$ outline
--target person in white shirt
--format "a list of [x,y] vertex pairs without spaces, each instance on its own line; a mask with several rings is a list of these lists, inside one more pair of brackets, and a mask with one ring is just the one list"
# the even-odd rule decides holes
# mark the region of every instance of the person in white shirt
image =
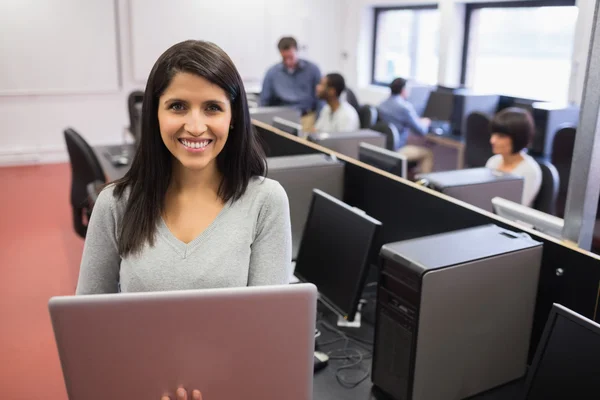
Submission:
[[327,133],[356,131],[360,129],[360,123],[357,111],[346,101],[340,101],[340,96],[345,89],[345,80],[340,74],[332,73],[323,77],[320,82],[316,87],[316,93],[318,98],[327,101],[321,110],[314,129],[317,132],[327,132]]
[[535,129],[532,116],[524,109],[511,107],[503,110],[496,114],[490,123],[491,135],[490,141],[494,155],[486,162],[486,167],[496,170],[513,174],[524,178],[524,186],[522,200],[523,205],[531,207],[539,192],[542,182],[542,172],[538,163],[524,151],[533,136]]

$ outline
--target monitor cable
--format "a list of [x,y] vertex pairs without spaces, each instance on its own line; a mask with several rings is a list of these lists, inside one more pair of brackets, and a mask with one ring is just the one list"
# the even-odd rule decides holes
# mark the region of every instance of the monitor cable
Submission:
[[[335,374],[337,380],[340,385],[346,388],[352,389],[358,386],[370,376],[370,367],[365,368],[361,365],[363,361],[372,358],[372,351],[370,347],[372,343],[341,331],[326,322],[321,320],[317,323],[323,328],[337,335],[336,338],[325,341],[319,341],[319,347],[332,345],[339,342],[344,342],[342,347],[326,352],[330,360],[342,360],[347,362],[344,365],[337,367]],[[356,344],[360,348],[349,348],[350,343]]]

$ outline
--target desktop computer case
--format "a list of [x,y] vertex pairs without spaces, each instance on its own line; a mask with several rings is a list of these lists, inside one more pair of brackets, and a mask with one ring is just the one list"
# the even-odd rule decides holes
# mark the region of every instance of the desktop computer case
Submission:
[[468,397],[524,376],[526,368],[543,245],[524,235],[511,232],[493,225],[473,228],[384,245],[381,251],[381,275],[378,287],[377,309],[372,376],[373,384],[397,400],[456,400]]
[[418,175],[416,179],[425,179],[428,183],[428,187],[435,190],[490,212],[494,212],[491,200],[495,197],[500,197],[520,204],[522,200],[523,189],[524,183],[523,178],[512,174],[497,172],[485,167],[448,171],[436,172]]
[[343,199],[344,171],[344,163],[327,155],[321,154],[311,154],[309,155],[298,155],[267,158],[268,172],[268,178],[278,181],[285,190],[289,200],[292,235],[292,256],[294,260],[299,250],[302,235],[309,212],[313,196],[313,189],[319,189],[339,199]]

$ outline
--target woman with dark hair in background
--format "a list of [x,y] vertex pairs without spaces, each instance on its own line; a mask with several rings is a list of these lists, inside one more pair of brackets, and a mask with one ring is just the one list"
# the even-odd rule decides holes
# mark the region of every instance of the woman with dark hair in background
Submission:
[[522,204],[528,206],[532,205],[540,189],[542,182],[542,172],[540,166],[532,157],[525,153],[524,149],[528,146],[534,133],[534,123],[532,117],[526,110],[514,107],[505,109],[496,114],[490,124],[491,136],[490,141],[494,155],[486,162],[486,167],[524,177]]
[[[149,76],[143,100],[141,140],[131,167],[125,177],[106,187],[97,198],[88,228],[76,294],[175,290],[280,284],[287,284],[291,271],[291,232],[288,200],[284,189],[276,182],[266,178],[266,160],[251,124],[242,80],[231,59],[216,45],[201,41],[186,41],[173,46],[159,57]],[[180,388],[176,398],[187,398],[187,393]],[[200,398],[200,392],[194,391],[190,398]]]

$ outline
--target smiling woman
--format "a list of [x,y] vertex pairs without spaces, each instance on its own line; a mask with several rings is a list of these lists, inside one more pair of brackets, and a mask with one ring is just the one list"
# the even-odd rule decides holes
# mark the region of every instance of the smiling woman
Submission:
[[132,291],[174,290],[288,283],[291,265],[291,236],[288,199],[282,187],[276,182],[266,178],[266,161],[250,121],[246,97],[240,76],[229,57],[216,44],[200,41],[186,41],[170,47],[156,62],[150,74],[144,96],[141,140],[130,170],[124,178],[106,187],[97,200],[88,229],[81,266],[77,294],[83,294]]
[[[88,228],[76,294],[194,289],[258,285],[286,284],[291,272],[291,231],[288,199],[284,190],[277,182],[265,178],[266,160],[250,122],[249,113],[242,81],[230,58],[216,45],[201,41],[186,41],[170,47],[156,62],[149,76],[143,102],[141,140],[130,170],[124,178],[106,187],[97,199]],[[182,389],[177,398],[189,398]],[[198,393],[193,393],[192,398],[200,398]]]

